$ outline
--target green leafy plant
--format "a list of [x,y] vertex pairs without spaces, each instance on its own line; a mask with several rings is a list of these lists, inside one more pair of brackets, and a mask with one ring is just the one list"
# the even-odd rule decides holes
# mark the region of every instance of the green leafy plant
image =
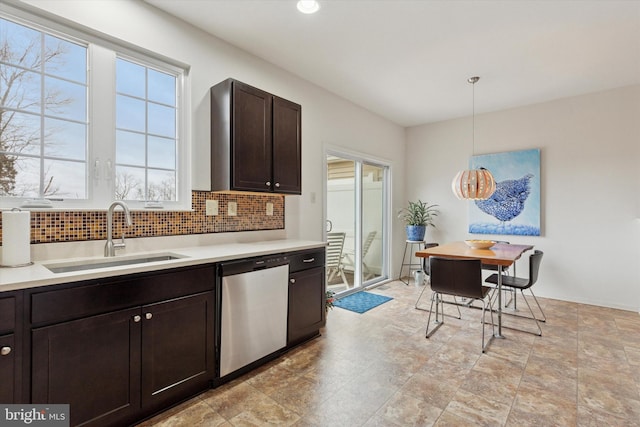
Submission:
[[434,218],[438,215],[439,211],[435,208],[439,205],[434,204],[430,205],[420,200],[416,202],[409,201],[408,206],[400,211],[398,217],[402,219],[407,225],[422,226],[431,226],[435,227]]

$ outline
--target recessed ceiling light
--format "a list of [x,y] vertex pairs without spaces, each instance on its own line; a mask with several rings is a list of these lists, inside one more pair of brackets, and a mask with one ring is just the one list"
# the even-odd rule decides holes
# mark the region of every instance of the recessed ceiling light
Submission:
[[297,9],[301,12],[307,14],[311,14],[317,12],[320,8],[318,1],[314,0],[299,0],[297,3]]

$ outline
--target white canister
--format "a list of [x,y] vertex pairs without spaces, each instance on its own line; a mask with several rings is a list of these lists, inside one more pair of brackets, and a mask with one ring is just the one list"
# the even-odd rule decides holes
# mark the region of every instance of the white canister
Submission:
[[418,286],[423,286],[424,284],[425,278],[425,274],[422,270],[418,270],[414,272],[415,285]]
[[1,265],[7,267],[17,267],[31,264],[30,247],[30,211],[15,210],[2,212],[2,256]]

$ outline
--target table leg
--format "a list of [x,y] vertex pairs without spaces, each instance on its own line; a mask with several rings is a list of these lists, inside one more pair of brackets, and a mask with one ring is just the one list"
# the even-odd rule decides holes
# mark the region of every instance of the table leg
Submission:
[[503,269],[502,265],[498,265],[498,289],[497,287],[498,295],[498,308],[497,312],[498,322],[498,332],[493,336],[496,338],[505,338],[502,334],[502,297],[501,299],[502,293],[502,277]]

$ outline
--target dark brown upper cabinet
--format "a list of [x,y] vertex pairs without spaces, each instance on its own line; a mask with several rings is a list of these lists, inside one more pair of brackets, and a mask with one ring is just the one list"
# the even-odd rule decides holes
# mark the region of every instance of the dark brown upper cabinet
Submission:
[[301,194],[301,105],[292,102],[233,79],[227,79],[211,88],[211,137],[212,141],[211,178],[211,191],[244,191],[289,194]]

